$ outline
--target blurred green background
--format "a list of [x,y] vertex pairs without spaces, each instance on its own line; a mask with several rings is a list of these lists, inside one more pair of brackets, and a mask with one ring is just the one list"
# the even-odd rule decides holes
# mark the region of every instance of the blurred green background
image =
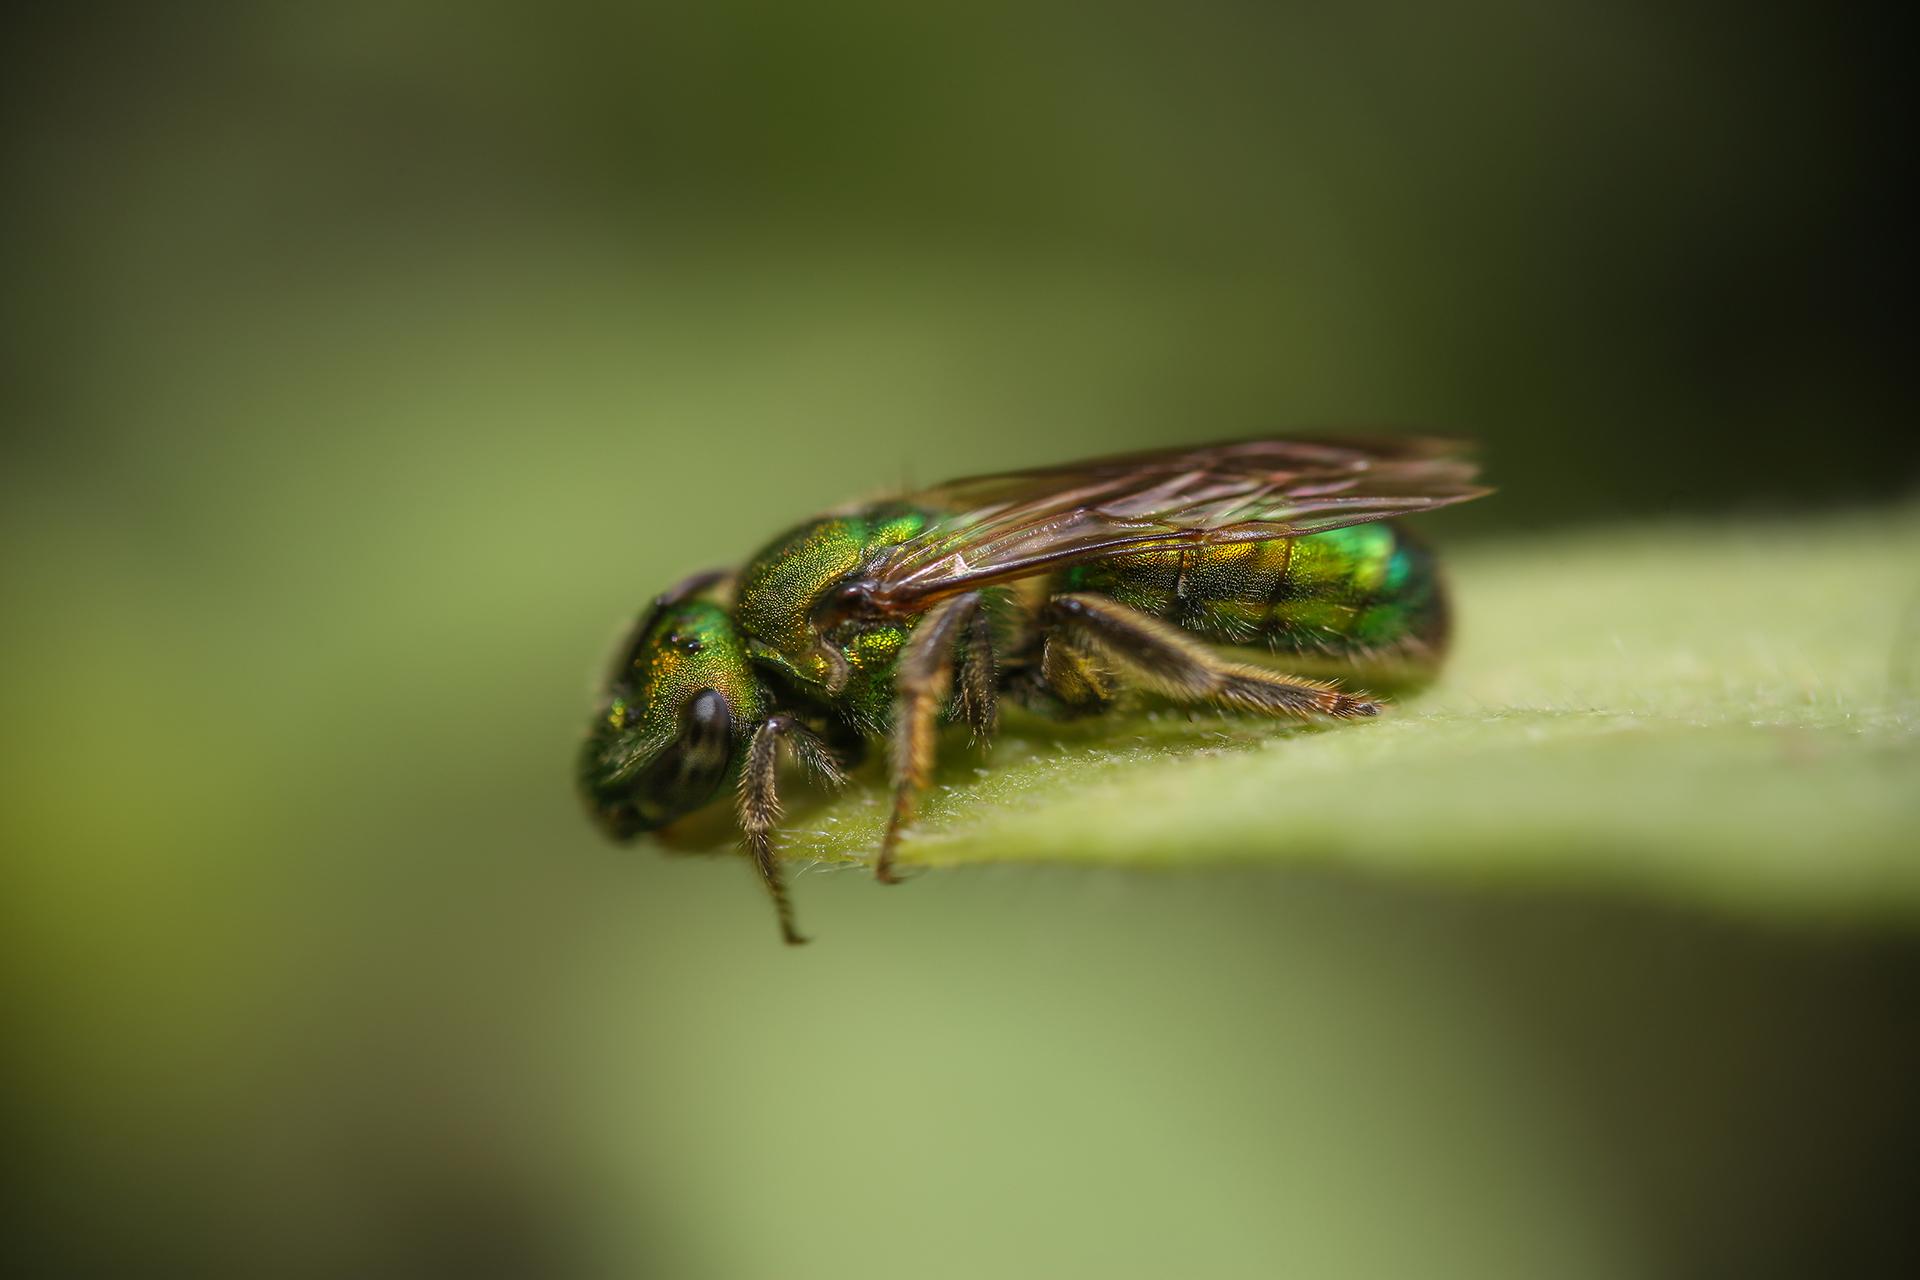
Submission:
[[883,895],[858,876],[808,876],[800,894],[816,947],[783,953],[741,867],[604,848],[576,810],[568,769],[606,644],[645,598],[686,571],[737,560],[786,523],[863,491],[1093,452],[1300,427],[1397,424],[1481,437],[1502,495],[1432,522],[1438,538],[1489,546],[1553,526],[1883,505],[1911,493],[1919,451],[1890,271],[1903,67],[1872,10],[1618,3],[1339,6],[782,3],[485,9],[413,1],[63,7],[16,19],[5,49],[0,517],[12,1110],[45,1273],[358,1276],[1651,1275],[1861,1274],[1886,1261],[1907,1213],[1896,1173],[1915,1153],[1915,947],[1887,927],[1807,930],[1616,899],[1449,891],[1322,873],[1143,875],[1013,867],[931,875]]

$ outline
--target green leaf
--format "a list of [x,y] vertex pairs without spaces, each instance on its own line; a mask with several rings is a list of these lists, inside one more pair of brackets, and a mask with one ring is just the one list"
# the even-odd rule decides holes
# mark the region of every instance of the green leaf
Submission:
[[[1272,725],[1166,711],[1059,725],[1013,715],[988,753],[949,733],[937,784],[901,857],[905,866],[1038,862],[1176,869],[1232,864],[1325,864],[1369,873],[1515,886],[1604,886],[1743,908],[1821,916],[1920,919],[1920,714],[1920,518],[1910,512],[1796,523],[1688,525],[1530,538],[1468,548],[1451,559],[1460,631],[1451,665],[1436,686],[1374,721],[1318,727]],[[794,796],[783,844],[788,858],[830,865],[866,859],[886,812],[883,772],[870,764],[845,795],[819,802]],[[693,841],[719,844],[720,828],[708,825]]]

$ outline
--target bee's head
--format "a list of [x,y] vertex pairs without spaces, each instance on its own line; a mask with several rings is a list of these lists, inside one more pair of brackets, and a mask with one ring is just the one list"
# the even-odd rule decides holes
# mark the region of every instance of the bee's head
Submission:
[[751,728],[764,717],[764,694],[749,665],[745,645],[726,609],[710,600],[662,598],[637,624],[624,643],[609,678],[607,691],[582,750],[579,767],[581,790],[596,821],[615,839],[624,840],[705,806],[720,795],[733,774]]

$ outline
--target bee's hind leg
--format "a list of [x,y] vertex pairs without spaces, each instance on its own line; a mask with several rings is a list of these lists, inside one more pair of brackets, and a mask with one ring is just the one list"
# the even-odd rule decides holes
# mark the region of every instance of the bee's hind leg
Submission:
[[835,788],[846,781],[837,760],[821,739],[791,716],[774,715],[757,727],[750,742],[738,789],[738,816],[753,861],[773,901],[784,941],[790,945],[801,945],[808,940],[798,932],[785,878],[773,846],[773,833],[782,812],[777,791],[777,773],[783,744],[815,778]]
[[938,718],[947,705],[954,678],[956,650],[964,640],[968,654],[959,702],[963,714],[974,726],[977,736],[990,729],[994,715],[992,637],[980,611],[981,595],[973,591],[937,605],[923,617],[902,650],[896,671],[891,748],[893,803],[888,824],[874,867],[876,878],[885,883],[897,883],[893,865],[900,835],[912,823],[919,795],[931,781]]
[[1330,684],[1231,661],[1188,632],[1097,594],[1071,593],[1052,596],[1039,612],[1049,645],[1062,644],[1066,651],[1050,666],[1057,670],[1085,670],[1085,662],[1063,665],[1064,659],[1090,657],[1131,684],[1183,704],[1202,703],[1269,716],[1323,716],[1346,718],[1376,715],[1382,704],[1368,695],[1343,692]]

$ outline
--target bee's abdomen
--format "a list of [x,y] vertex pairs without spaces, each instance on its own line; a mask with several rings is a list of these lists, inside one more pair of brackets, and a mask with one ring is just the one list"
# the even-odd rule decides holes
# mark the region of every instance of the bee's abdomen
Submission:
[[1380,521],[1298,538],[1117,556],[1075,567],[1061,574],[1060,590],[1096,591],[1217,643],[1274,649],[1277,653],[1328,656],[1395,654],[1437,656],[1445,644],[1448,618],[1445,595],[1430,551],[1395,524]]

